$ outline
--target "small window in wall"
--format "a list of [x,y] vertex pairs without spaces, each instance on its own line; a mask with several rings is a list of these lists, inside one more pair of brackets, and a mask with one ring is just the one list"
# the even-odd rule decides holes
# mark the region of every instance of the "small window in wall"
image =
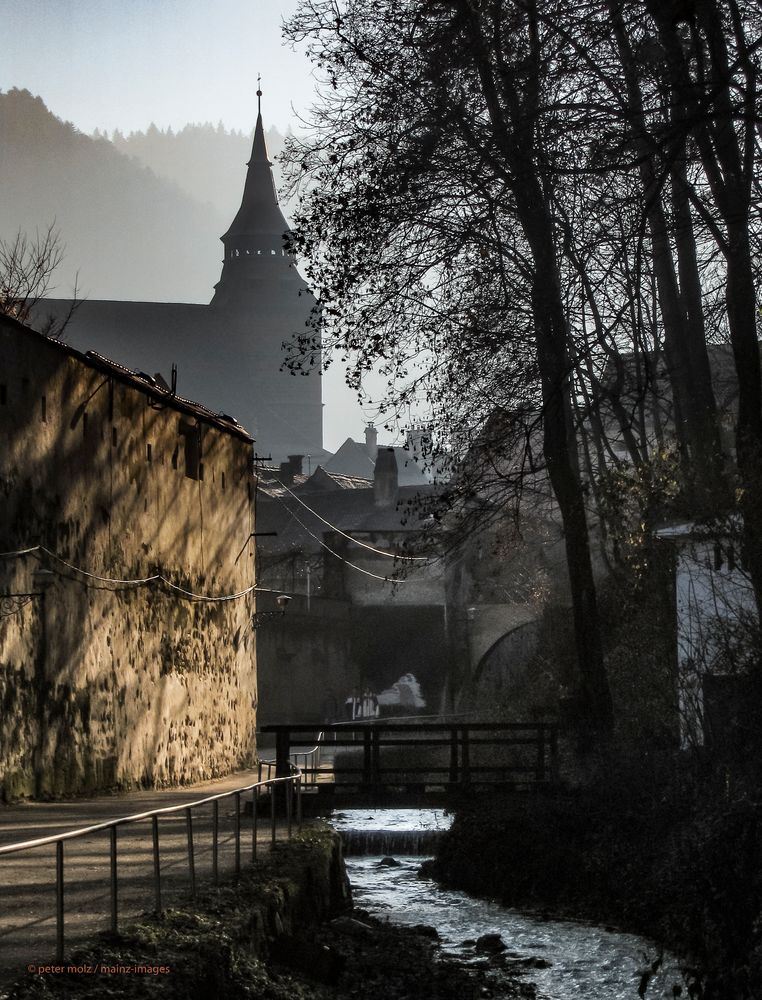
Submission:
[[180,421],[179,428],[179,433],[184,442],[184,469],[186,477],[196,480],[203,479],[203,467],[201,461],[201,429],[198,425]]
[[226,480],[225,471],[221,472],[221,489],[224,491],[226,488]]
[[193,479],[199,479],[199,462],[200,454],[198,435],[195,428],[191,428],[184,436],[184,455],[185,473],[186,477]]
[[177,469],[178,467],[179,446],[176,446],[172,454],[171,463],[173,469]]
[[147,442],[146,447],[146,460],[148,464],[152,463],[152,444]]
[[5,384],[0,384],[0,405],[7,405],[7,388]]
[[46,424],[47,421],[47,403],[46,396],[42,395],[40,403],[40,411],[41,421]]

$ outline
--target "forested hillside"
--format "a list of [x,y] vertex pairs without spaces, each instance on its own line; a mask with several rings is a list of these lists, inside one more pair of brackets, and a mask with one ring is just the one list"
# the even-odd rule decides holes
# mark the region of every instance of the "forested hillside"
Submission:
[[[170,128],[162,130],[151,124],[145,132],[132,132],[125,136],[118,129],[107,136],[118,151],[133,157],[159,175],[177,183],[185,192],[200,202],[211,202],[227,219],[234,212],[240,199],[246,162],[250,157],[253,132],[227,131],[222,124],[187,124],[182,130],[175,132]],[[267,145],[271,158],[277,155],[283,147],[283,137],[275,128],[266,131]],[[279,180],[278,167],[275,163],[275,178]]]
[[[250,137],[218,127],[192,125],[175,134],[150,127],[146,133],[115,134],[113,143],[103,135],[87,136],[54,115],[39,96],[15,88],[0,95],[0,239],[9,239],[20,230],[33,234],[36,228],[45,230],[54,219],[66,252],[55,282],[55,295],[69,295],[77,272],[80,294],[88,297],[203,302],[210,300],[219,272],[221,255],[220,235],[226,230],[240,200],[250,146]],[[276,151],[282,140],[271,133],[272,148]]]

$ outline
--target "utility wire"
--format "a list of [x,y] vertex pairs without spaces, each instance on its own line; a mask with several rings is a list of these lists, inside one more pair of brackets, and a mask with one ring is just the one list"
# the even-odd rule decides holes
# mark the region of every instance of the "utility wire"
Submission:
[[87,571],[64,559],[54,552],[41,545],[14,551],[0,553],[0,559],[17,558],[30,554],[43,553],[60,564],[88,579],[120,587],[137,587],[144,586],[154,583],[160,583],[166,588],[191,600],[209,602],[225,602],[239,599],[255,591],[270,592],[268,588],[259,588],[253,585],[241,591],[231,594],[215,596],[199,594],[181,587],[173,583],[161,574],[156,574],[143,578],[126,579],[106,577]]
[[355,544],[376,554],[402,561],[417,561],[430,562],[427,556],[410,556],[400,555],[380,549],[355,538],[327,520],[310,507],[286,485],[278,480],[274,480],[303,507],[324,524],[335,532],[351,541]]
[[405,583],[410,581],[406,578],[392,579],[388,577],[379,575],[360,567],[348,560],[332,549],[317,535],[312,532],[298,517],[294,512],[289,510],[291,515],[303,529],[325,549],[331,554],[345,564],[365,575],[383,582],[390,583]]

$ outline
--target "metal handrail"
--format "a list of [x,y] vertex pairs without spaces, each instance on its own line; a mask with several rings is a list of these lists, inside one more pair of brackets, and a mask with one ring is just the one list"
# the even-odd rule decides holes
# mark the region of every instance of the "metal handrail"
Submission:
[[[315,746],[308,750],[295,752],[290,755],[294,762],[294,766],[298,766],[298,760],[302,761],[301,767],[306,778],[305,785],[314,786],[318,784],[318,772],[322,764],[322,751],[326,734],[325,730],[321,730],[318,734]],[[310,769],[307,765],[309,757],[313,757],[312,766]]]
[[[297,767],[293,773],[283,777],[261,779],[262,764],[267,762],[259,762],[260,780],[240,788],[206,797],[197,801],[164,807],[103,822],[63,833],[0,847],[0,857],[55,844],[56,851],[56,960],[63,963],[64,943],[64,843],[108,830],[110,834],[110,890],[111,916],[110,929],[115,935],[118,927],[118,872],[117,827],[147,820],[151,820],[155,907],[157,913],[162,913],[159,825],[159,817],[184,812],[186,820],[188,867],[191,896],[195,898],[196,890],[195,858],[192,815],[193,810],[212,803],[212,863],[213,881],[218,882],[219,802],[224,799],[235,798],[235,874],[239,876],[241,868],[241,795],[252,792],[252,825],[251,858],[256,859],[258,826],[257,803],[259,789],[271,788],[271,842],[276,843],[277,823],[275,785],[290,783],[296,792],[296,806],[298,829],[302,824],[302,794],[303,774]],[[286,794],[287,837],[292,838],[293,810],[292,794]]]
[[[289,755],[292,762],[290,766],[296,769],[301,769],[305,786],[315,786],[319,783],[318,778],[318,773],[322,764],[322,749],[326,742],[326,730],[321,730],[318,734],[315,745],[311,749],[293,752]],[[272,759],[260,760],[260,776],[262,767],[268,767],[268,773],[277,768],[277,761]],[[308,767],[308,761],[309,757],[313,757],[312,767]],[[335,742],[336,736],[334,732],[333,737]]]

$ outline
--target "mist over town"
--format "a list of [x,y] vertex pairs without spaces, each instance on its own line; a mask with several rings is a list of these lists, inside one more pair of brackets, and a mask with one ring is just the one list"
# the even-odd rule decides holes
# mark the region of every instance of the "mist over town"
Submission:
[[760,334],[762,15],[752,0],[602,0],[570,8],[553,0],[409,0],[166,1],[0,0],[6,36],[0,79],[0,972],[0,999],[71,997],[450,998],[751,999],[762,993],[762,724],[762,374]]

